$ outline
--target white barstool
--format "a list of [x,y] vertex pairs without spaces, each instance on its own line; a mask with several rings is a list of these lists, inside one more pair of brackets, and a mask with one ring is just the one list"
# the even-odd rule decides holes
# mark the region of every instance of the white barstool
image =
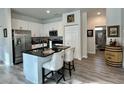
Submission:
[[[42,82],[45,83],[45,79],[47,78],[48,79],[55,79],[57,84],[63,77],[64,82],[65,81],[64,74],[63,64],[64,56],[64,51],[63,50],[60,52],[54,53],[52,57],[51,61],[44,63],[42,69]],[[50,72],[46,74],[45,73],[45,69],[49,70]],[[47,76],[51,73],[53,75],[50,77]]]
[[[71,76],[71,70],[74,70],[75,72],[74,61],[74,52],[75,48],[69,48],[65,50],[64,59],[64,69],[65,69],[69,70],[70,78]],[[67,69],[65,65],[68,65],[68,67]]]

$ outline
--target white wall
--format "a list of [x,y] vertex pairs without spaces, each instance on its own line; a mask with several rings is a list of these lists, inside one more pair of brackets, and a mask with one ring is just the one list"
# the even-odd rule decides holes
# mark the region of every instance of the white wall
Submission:
[[[102,26],[106,25],[106,18],[105,14],[99,15],[100,16],[96,15],[93,15],[89,13],[88,14],[88,29],[93,29],[94,31],[95,26]],[[96,49],[95,46],[96,48],[95,43],[95,30],[93,33],[93,37],[88,37],[87,41],[88,45],[88,53],[95,54],[96,53]]]
[[7,37],[6,38],[2,36],[0,36],[1,37],[0,40],[1,38],[0,43],[1,43],[0,46],[1,47],[3,52],[0,53],[2,55],[0,55],[2,58],[2,59],[6,65],[12,65],[13,64],[12,55],[12,42],[11,27],[11,10],[6,8],[4,8],[2,9],[1,7],[0,12],[0,22],[1,30],[3,31],[4,28],[7,28]]
[[0,36],[0,61],[4,61],[4,44],[2,43],[4,43],[3,30],[4,26],[3,28],[4,24],[3,26],[4,19],[3,18],[4,14],[2,13],[3,11],[4,10],[0,9],[0,33],[1,31]]
[[[120,36],[119,37],[114,37],[115,38],[109,37],[107,36],[107,41],[106,44],[109,44],[110,41],[110,39],[116,39],[118,43],[119,42],[121,44],[122,42],[121,42],[122,40],[121,40],[121,33],[122,33],[122,30],[121,30],[121,9],[120,8],[108,8],[106,9],[106,17],[107,17],[107,26],[111,26],[111,25],[120,25]],[[108,35],[108,34],[107,35]]]
[[81,26],[81,40],[82,48],[81,46],[82,56],[83,58],[87,58],[88,57],[87,53],[88,55],[87,46],[87,42],[88,44],[87,39],[87,12],[83,12],[85,13],[82,13],[81,18],[81,23],[82,21]]
[[19,19],[12,18],[12,28],[15,29],[29,30],[31,30],[31,34],[33,38],[34,37],[42,36],[41,31],[42,33],[43,27],[44,26],[40,23],[33,22],[29,21],[26,21]]
[[121,31],[121,38],[122,36],[121,40],[123,48],[123,69],[124,67],[124,8],[122,8],[121,11],[121,29],[122,33]]
[[122,8],[121,11],[121,25],[122,35],[121,33],[122,37],[122,44],[124,47],[124,8]]
[[57,21],[59,22],[55,22],[43,24],[43,31],[41,32],[42,36],[49,36],[49,31],[52,30],[57,30],[58,32],[58,36],[63,36],[63,30],[64,32],[63,25],[62,21]]

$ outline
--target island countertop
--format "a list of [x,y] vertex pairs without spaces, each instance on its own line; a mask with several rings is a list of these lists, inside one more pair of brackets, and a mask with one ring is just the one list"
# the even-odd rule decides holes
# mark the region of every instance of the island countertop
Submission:
[[23,53],[25,53],[37,56],[42,57],[46,57],[52,55],[54,53],[58,52],[62,50],[64,50],[70,47],[68,46],[58,46],[54,47],[51,49],[47,47],[42,48],[44,47],[40,48],[33,49],[31,50],[23,51]]

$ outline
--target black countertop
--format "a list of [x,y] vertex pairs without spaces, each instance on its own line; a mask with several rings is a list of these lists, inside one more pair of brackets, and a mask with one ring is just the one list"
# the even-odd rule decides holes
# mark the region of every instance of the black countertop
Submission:
[[30,50],[24,51],[22,52],[25,53],[37,56],[42,57],[46,57],[52,55],[54,53],[59,52],[68,48],[70,47],[68,46],[55,46],[57,47],[53,47],[52,49],[46,47],[42,48],[38,48]]

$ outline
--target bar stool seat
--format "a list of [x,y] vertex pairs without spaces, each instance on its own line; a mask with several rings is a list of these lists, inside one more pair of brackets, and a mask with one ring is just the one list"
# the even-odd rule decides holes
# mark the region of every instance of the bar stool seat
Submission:
[[[64,56],[64,51],[63,50],[60,52],[54,53],[51,60],[50,61],[43,64],[42,71],[42,82],[45,83],[45,79],[53,79],[57,82],[55,83],[59,83],[59,82],[63,77],[64,82],[65,81],[64,74],[63,64]],[[45,73],[45,69],[49,70],[50,72],[46,74]],[[49,78],[48,75],[51,74],[51,75]]]

